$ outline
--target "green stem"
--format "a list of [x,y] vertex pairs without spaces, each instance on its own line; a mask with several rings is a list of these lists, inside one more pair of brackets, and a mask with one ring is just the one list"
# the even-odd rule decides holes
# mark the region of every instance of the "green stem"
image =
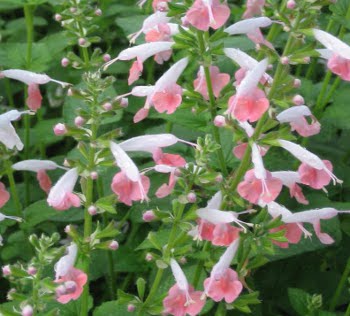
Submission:
[[[350,272],[350,258],[348,258],[346,265],[346,266],[341,277],[341,279],[333,296],[331,300],[329,309],[331,313],[332,312],[334,311],[338,301],[339,297],[340,296],[349,276]],[[347,315],[350,315],[350,314],[349,305],[346,314]]]
[[[32,57],[32,49],[34,33],[33,17],[33,13],[34,9],[31,5],[24,5],[24,13],[26,26],[27,38],[26,61],[26,67],[28,71],[31,67]],[[25,159],[27,160],[29,159],[30,145],[30,116],[26,115],[24,118],[25,135],[24,154]],[[30,177],[29,173],[25,173],[24,177],[25,189],[25,204],[27,207],[30,203]],[[28,96],[27,89],[27,85],[25,88],[25,101]]]
[[[193,281],[192,283],[194,288],[196,288],[198,284],[200,278],[201,272],[204,266],[204,260],[200,260],[198,263],[194,274]],[[210,243],[207,241],[205,241],[202,251],[204,252],[208,250],[210,246]]]
[[[221,142],[219,130],[213,123],[215,118],[217,114],[217,107],[210,75],[210,69],[207,63],[203,61],[203,65],[209,98],[209,108],[211,116],[211,121],[212,133],[215,140],[221,147],[216,151],[219,162],[221,171],[224,176],[227,176],[228,174],[222,147]],[[205,55],[206,48],[204,39],[202,31],[197,31],[197,35],[201,56]]]
[[348,306],[346,310],[346,312],[344,316],[350,316],[350,304],[348,304]]
[[4,162],[6,170],[6,173],[8,177],[9,181],[11,194],[12,198],[14,201],[16,211],[16,215],[19,217],[22,217],[22,207],[18,194],[16,187],[15,180],[13,175],[13,171],[10,160],[6,159]]

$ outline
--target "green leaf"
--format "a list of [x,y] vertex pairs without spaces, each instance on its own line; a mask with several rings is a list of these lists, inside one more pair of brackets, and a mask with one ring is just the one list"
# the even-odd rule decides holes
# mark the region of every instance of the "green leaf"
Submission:
[[326,110],[323,116],[325,121],[330,123],[335,126],[339,129],[350,129],[350,118],[349,95],[350,91],[349,87],[345,87],[335,92],[334,96],[334,100],[332,104]]
[[[112,301],[103,303],[101,306],[97,307],[93,314],[93,316],[106,316],[129,315],[131,316],[136,315],[136,311],[134,312],[128,312],[127,309],[127,304],[122,304],[119,300],[117,301]],[[118,292],[118,298],[120,294],[118,290]]]
[[303,316],[307,315],[309,311],[308,308],[308,300],[309,294],[306,292],[300,289],[296,288],[288,288],[288,294],[289,300],[294,310],[299,314],[297,315]]
[[136,284],[137,286],[138,294],[141,300],[143,300],[145,291],[146,281],[142,278],[138,278]]

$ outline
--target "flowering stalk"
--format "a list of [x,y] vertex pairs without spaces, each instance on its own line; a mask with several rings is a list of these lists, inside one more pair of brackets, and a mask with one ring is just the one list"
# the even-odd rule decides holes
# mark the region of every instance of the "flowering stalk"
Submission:
[[7,176],[8,176],[10,187],[11,193],[15,204],[16,214],[18,217],[22,217],[22,207],[18,194],[16,187],[15,180],[13,175],[13,171],[10,160],[6,159],[4,162]]

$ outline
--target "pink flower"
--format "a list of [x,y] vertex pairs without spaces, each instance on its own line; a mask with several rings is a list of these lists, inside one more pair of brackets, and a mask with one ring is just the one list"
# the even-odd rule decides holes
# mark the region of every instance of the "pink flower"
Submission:
[[154,11],[167,11],[168,7],[167,8],[167,3],[171,1],[172,0],[153,0],[152,5]]
[[281,242],[274,240],[272,240],[272,244],[273,243],[281,248],[288,248],[290,243],[291,244],[298,244],[303,234],[303,231],[301,230],[299,225],[303,225],[301,224],[289,223],[291,224],[285,224],[275,228],[268,230],[273,233],[281,230],[285,230],[285,237],[289,240],[286,242]]
[[137,57],[136,61],[134,61],[129,71],[128,84],[129,85],[138,80],[142,73],[143,69],[143,63],[139,57]]
[[240,84],[237,89],[237,93],[229,99],[229,107],[226,113],[229,113],[239,121],[247,121],[254,122],[258,120],[267,110],[269,106],[269,101],[266,97],[265,93],[256,86],[264,74],[267,67],[267,60],[263,60],[256,65],[245,77]]
[[63,87],[70,85],[64,82],[58,81],[51,78],[45,74],[39,74],[24,70],[14,69],[9,70],[5,70],[0,72],[0,78],[5,77],[17,80],[22,82],[28,85],[28,97],[26,101],[29,108],[34,111],[38,110],[41,106],[42,97],[40,92],[39,85],[41,84],[45,84],[51,81],[59,84]]
[[56,289],[56,298],[59,303],[64,304],[68,303],[71,300],[77,300],[80,296],[82,294],[84,285],[87,283],[87,275],[82,271],[73,267],[71,267],[67,273],[67,274],[61,277],[54,282],[63,284]]
[[144,175],[140,175],[140,182],[130,180],[125,174],[124,172],[118,172],[113,178],[111,186],[112,191],[118,196],[119,201],[127,205],[131,206],[133,201],[139,201],[144,199],[148,192],[150,187],[150,182],[149,178]]
[[328,61],[327,66],[331,72],[340,76],[343,80],[350,81],[350,59],[346,59],[334,53]]
[[[294,106],[288,109],[283,111],[276,116],[277,120],[281,123],[285,123],[287,122],[291,124],[292,130],[296,130],[301,136],[306,137],[312,136],[318,134],[320,131],[320,124],[317,120],[312,114],[309,108],[303,104],[299,106]],[[305,117],[307,116],[311,117],[311,123],[309,124]]]
[[166,112],[167,114],[171,114],[175,112],[175,111],[180,105],[182,101],[182,88],[178,84],[174,83],[173,84],[166,87],[161,91],[157,92],[155,92],[152,98],[152,101],[154,106],[156,110],[160,113]]
[[[320,170],[316,169],[305,163],[303,163],[298,167],[298,172],[300,176],[300,180],[302,184],[308,185],[313,188],[316,189],[321,189],[329,184],[331,180],[331,175],[330,177],[329,173],[324,170]],[[322,160],[325,165],[330,172],[332,172],[333,168],[333,167],[330,161],[326,160]]]
[[164,312],[165,315],[184,316],[188,314],[192,316],[198,315],[202,309],[206,301],[201,299],[202,292],[198,291],[194,291],[193,287],[189,286],[186,277],[177,262],[173,259],[170,259],[170,264],[172,271],[176,281],[176,284],[170,288],[167,297],[163,300]]
[[[214,95],[217,99],[218,98],[222,89],[228,84],[230,80],[230,76],[228,74],[219,72],[219,68],[215,66],[211,66],[210,69],[210,78],[212,83]],[[197,79],[194,80],[194,85],[195,91],[197,91],[202,95],[204,99],[209,100],[208,90],[203,67],[201,66],[199,70],[197,75]]]
[[[233,148],[233,152],[234,156],[238,158],[238,159],[242,159],[248,146],[248,143],[241,143]],[[259,150],[261,156],[265,156],[269,148],[266,146],[258,146]]]
[[187,21],[191,24],[196,28],[203,31],[208,31],[209,27],[212,27],[213,29],[217,29],[224,25],[228,19],[230,15],[230,8],[225,4],[221,4],[219,0],[196,0],[189,10],[187,11],[186,16]]
[[39,183],[41,189],[48,194],[51,188],[52,184],[50,177],[47,174],[45,170],[39,170],[37,173],[37,179]]
[[238,185],[237,190],[240,196],[254,204],[258,204],[261,199],[264,203],[269,203],[277,198],[282,188],[282,183],[278,178],[273,178],[270,172],[266,171],[265,186],[262,180],[257,178],[254,173],[254,169],[250,169],[252,170],[247,171],[245,175],[244,180]]
[[236,272],[230,268],[231,262],[238,248],[239,240],[237,240],[231,244],[220,258],[217,264],[213,268],[211,272],[210,277],[205,280],[204,283],[205,294],[211,298],[215,301],[218,302],[224,299],[226,303],[231,303],[238,297],[241,292],[243,288],[242,283],[238,280],[238,276]]
[[73,168],[66,172],[51,189],[47,198],[48,205],[60,211],[69,209],[73,206],[78,208],[80,205],[80,198],[76,195],[73,192],[74,187],[77,180],[78,176],[77,168]]
[[247,6],[246,10],[243,15],[243,19],[245,19],[253,17],[255,15],[262,15],[262,10],[265,4],[265,0],[247,0],[247,2],[246,6]]
[[8,201],[10,197],[10,195],[8,191],[7,191],[5,186],[1,181],[0,183],[0,208],[2,208]]
[[186,160],[182,157],[179,155],[175,154],[163,153],[163,151],[159,148],[153,152],[153,158],[157,165],[165,165],[175,167],[184,167],[186,164]]

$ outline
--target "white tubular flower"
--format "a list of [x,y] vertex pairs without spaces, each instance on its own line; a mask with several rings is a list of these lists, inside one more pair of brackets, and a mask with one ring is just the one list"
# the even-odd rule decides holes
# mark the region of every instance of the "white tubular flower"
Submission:
[[253,18],[240,21],[230,26],[223,31],[231,35],[242,34],[247,34],[252,32],[259,28],[264,27],[262,28],[270,26],[273,22],[272,20],[266,17],[256,17],[258,18]]
[[14,220],[20,222],[22,221],[22,218],[15,216],[9,216],[2,213],[0,213],[0,222],[6,219]]
[[350,59],[350,46],[349,46],[334,36],[324,31],[317,29],[313,29],[313,33],[316,39],[317,40],[329,50],[346,59]]
[[76,260],[78,249],[77,245],[75,243],[71,243],[71,245],[67,247],[67,254],[59,259],[59,261],[55,264],[54,269],[56,273],[55,276],[56,280],[66,275],[72,267],[73,267]]
[[54,162],[49,160],[36,160],[32,159],[34,160],[26,160],[18,162],[12,165],[12,169],[16,170],[29,171],[37,172],[41,170],[54,170],[58,168],[65,169],[67,168],[65,168],[60,166]]
[[188,293],[189,289],[189,287],[187,279],[184,273],[179,265],[176,261],[176,260],[172,258],[170,261],[170,263],[171,269],[177,285],[178,285],[179,289],[183,291]]

